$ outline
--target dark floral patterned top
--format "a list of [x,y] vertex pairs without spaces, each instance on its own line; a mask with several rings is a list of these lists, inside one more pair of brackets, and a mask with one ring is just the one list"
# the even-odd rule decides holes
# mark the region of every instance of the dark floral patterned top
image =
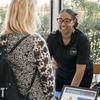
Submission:
[[[41,36],[37,34],[31,35],[24,39],[16,48],[13,52],[9,54],[8,53],[11,49],[20,39],[26,35],[27,34],[9,34],[5,35],[1,35],[0,40],[1,41],[0,44],[2,44],[5,49],[6,54],[8,54],[8,59],[11,61],[11,67],[14,73],[20,95],[22,95],[24,98],[28,96],[29,99],[27,100],[50,100],[53,96],[53,79],[51,71],[51,64],[50,55],[49,55],[47,46],[44,40]],[[35,73],[36,68],[37,66],[38,72],[35,78],[34,82],[31,87],[32,77],[33,77]]]

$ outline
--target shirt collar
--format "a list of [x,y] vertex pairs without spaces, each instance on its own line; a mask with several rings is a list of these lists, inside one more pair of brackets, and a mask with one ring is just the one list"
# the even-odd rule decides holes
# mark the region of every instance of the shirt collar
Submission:
[[[64,45],[62,38],[61,32],[58,30],[57,33],[58,31],[57,35],[58,34],[57,38],[57,42],[61,44],[62,45]],[[75,32],[71,34],[71,39],[69,43],[70,44],[76,42],[76,33],[77,35],[76,30],[75,28]]]

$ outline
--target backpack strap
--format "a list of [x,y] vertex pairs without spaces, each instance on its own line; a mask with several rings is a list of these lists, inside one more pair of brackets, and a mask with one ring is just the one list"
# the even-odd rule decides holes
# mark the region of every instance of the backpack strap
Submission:
[[5,55],[4,49],[3,49],[2,45],[0,45],[0,49],[3,55]]
[[27,36],[22,37],[14,46],[9,52],[9,53],[13,52],[18,45],[26,38],[30,35],[25,35]]
[[30,87],[31,89],[31,87],[34,82],[38,69],[36,65],[36,69],[35,67],[36,71],[35,69],[35,74],[32,79]]
[[[31,87],[34,82],[35,78],[38,73],[38,69],[39,68],[35,67],[36,71],[35,69],[35,73],[32,79],[31,84],[29,89],[29,91]],[[29,92],[26,97],[26,100],[30,100],[28,99],[29,95]]]

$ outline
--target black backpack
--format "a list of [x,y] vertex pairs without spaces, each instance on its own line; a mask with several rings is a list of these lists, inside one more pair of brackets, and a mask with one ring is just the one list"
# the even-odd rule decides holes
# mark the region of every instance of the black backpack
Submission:
[[[0,59],[0,100],[22,100],[22,99],[18,92],[17,84],[16,84],[13,72],[10,66],[10,62],[5,54],[5,53],[2,46],[0,44],[0,52],[1,50]],[[17,42],[15,46],[10,50],[9,55],[13,50],[14,52],[14,50],[25,38],[29,36],[28,34],[27,36],[25,36]]]
[[96,89],[99,90],[99,96],[100,94],[100,82],[99,82],[93,86],[92,89]]

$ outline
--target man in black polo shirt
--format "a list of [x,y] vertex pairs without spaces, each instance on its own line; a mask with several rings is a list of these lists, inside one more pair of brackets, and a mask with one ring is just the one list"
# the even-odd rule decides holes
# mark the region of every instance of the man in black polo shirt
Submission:
[[93,64],[91,59],[90,58],[90,46],[88,37],[83,33],[77,29],[76,30],[77,24],[78,26],[76,15],[78,14],[74,13],[71,9],[63,9],[60,13],[59,19],[58,17],[57,20],[59,24],[59,30],[53,32],[49,34],[46,41],[50,52],[51,57],[53,57],[57,64],[56,71],[56,78],[55,85],[56,91],[62,92],[61,91],[64,84],[73,86],[88,87],[88,88],[90,87],[93,76]]

